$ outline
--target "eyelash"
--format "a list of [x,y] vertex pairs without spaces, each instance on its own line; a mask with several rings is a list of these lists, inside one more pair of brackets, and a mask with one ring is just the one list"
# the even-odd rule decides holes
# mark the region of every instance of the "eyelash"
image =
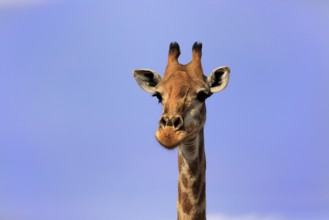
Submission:
[[210,95],[203,91],[202,91],[198,93],[197,94],[197,98],[200,102],[204,102]]
[[157,97],[159,103],[162,103],[162,97],[160,93],[156,93],[151,96],[156,97]]

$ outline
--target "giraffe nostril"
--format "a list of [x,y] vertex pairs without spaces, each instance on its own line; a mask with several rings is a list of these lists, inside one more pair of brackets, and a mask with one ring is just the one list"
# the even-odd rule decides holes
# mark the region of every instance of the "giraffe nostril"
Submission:
[[173,125],[177,131],[179,129],[183,126],[183,119],[179,116],[177,116],[172,119]]
[[174,120],[174,124],[173,122],[174,126],[174,127],[178,127],[180,123],[179,119],[177,118],[175,119]]
[[164,128],[167,124],[167,122],[165,118],[163,117],[162,116],[159,122],[160,127]]

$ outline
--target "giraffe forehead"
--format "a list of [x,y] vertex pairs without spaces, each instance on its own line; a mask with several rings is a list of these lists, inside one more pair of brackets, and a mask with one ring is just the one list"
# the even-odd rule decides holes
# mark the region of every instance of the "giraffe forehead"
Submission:
[[168,94],[169,96],[173,96],[178,98],[182,98],[190,93],[191,93],[195,92],[198,88],[202,86],[202,84],[203,80],[199,81],[191,77],[185,72],[178,72],[175,74],[173,74],[165,80],[164,81],[161,86],[162,88],[162,92]]

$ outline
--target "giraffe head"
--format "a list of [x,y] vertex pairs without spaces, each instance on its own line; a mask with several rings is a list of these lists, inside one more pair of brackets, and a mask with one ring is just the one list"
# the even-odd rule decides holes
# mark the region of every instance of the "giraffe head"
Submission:
[[163,78],[159,74],[152,70],[146,69],[140,69],[132,71],[137,82],[142,89],[156,97],[157,97],[163,108],[161,117],[159,121],[159,127],[156,132],[156,137],[159,143],[168,149],[172,149],[184,142],[188,143],[193,141],[198,134],[204,127],[206,115],[205,100],[213,94],[224,89],[228,85],[230,71],[229,67],[220,67],[213,70],[208,78],[204,75],[201,63],[202,47],[201,43],[195,42],[192,49],[192,61],[184,66],[177,61],[180,54],[180,47],[176,42],[170,43],[167,66]]

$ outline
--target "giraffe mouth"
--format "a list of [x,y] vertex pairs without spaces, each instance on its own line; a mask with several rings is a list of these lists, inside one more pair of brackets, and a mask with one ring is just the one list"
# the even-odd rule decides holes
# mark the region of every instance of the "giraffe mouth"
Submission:
[[183,130],[178,130],[173,127],[174,126],[166,126],[165,128],[161,127],[157,130],[156,134],[156,138],[159,143],[164,147],[168,149],[173,149],[183,142],[187,135],[187,132]]

